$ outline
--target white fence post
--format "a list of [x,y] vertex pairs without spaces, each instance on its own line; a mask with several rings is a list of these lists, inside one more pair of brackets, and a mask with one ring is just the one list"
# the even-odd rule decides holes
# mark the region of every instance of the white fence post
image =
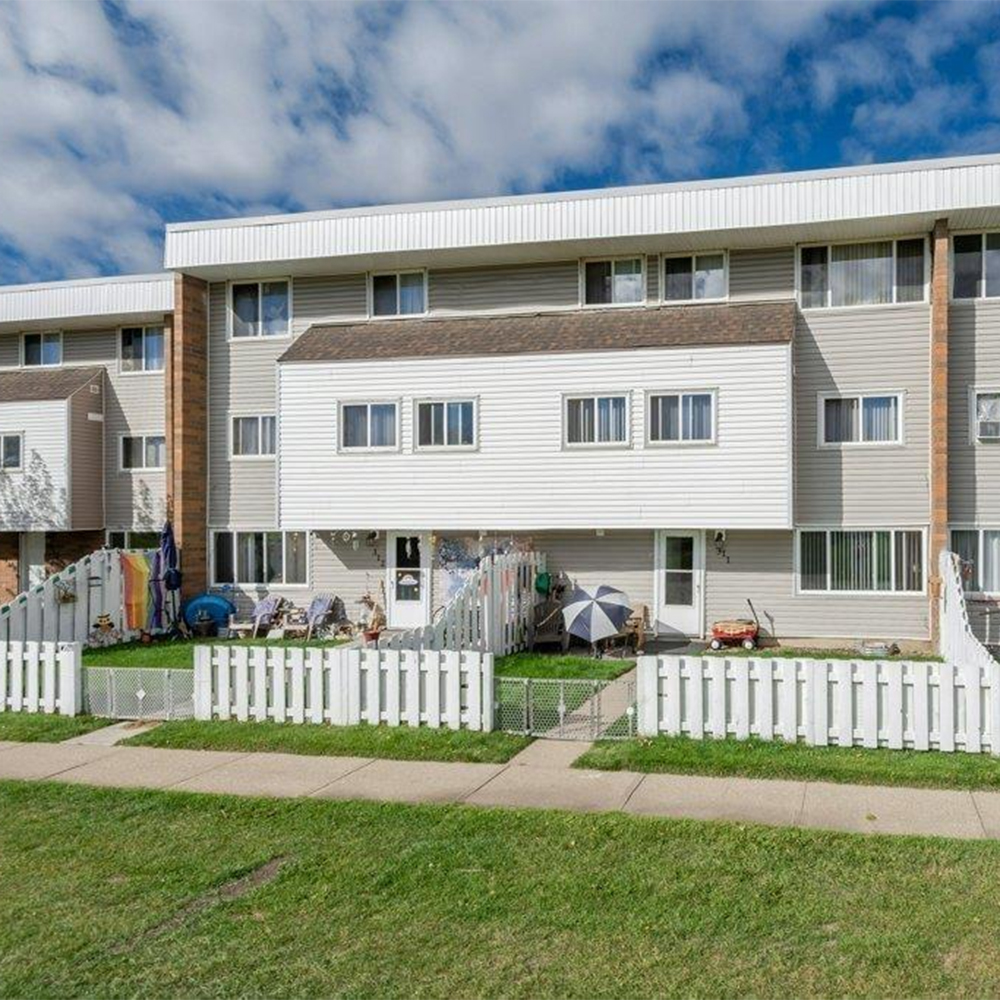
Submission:
[[213,716],[212,695],[212,648],[208,646],[196,646],[194,650],[194,717],[199,720],[211,720]]
[[482,722],[481,727],[484,732],[491,732],[494,727],[494,701],[495,697],[494,684],[494,653],[488,653],[483,656],[480,675],[481,681],[481,704]]
[[82,706],[82,651],[80,642],[60,644],[58,652],[59,715],[72,716],[80,713]]
[[639,734],[643,736],[656,736],[659,731],[659,659],[655,656],[643,656],[638,658],[637,665],[637,721]]

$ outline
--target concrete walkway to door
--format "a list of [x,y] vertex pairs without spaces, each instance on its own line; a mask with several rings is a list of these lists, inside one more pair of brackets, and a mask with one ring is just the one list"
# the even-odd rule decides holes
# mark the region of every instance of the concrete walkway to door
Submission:
[[934,790],[658,774],[654,775],[574,769],[570,766],[588,743],[538,740],[506,765],[385,760],[283,754],[180,750],[73,743],[56,744],[0,742],[0,779],[42,780],[122,788],[145,788],[251,796],[356,799],[421,803],[460,803],[477,806],[622,812],[650,816],[733,821],[857,832],[1000,839],[1000,793]]

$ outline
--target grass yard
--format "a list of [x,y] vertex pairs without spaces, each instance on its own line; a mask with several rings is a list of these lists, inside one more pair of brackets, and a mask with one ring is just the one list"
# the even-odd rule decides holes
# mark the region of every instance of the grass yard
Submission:
[[348,802],[248,800],[158,792],[130,792],[43,783],[0,783],[0,855],[6,860],[0,886],[0,995],[5,997],[354,996],[402,997],[989,996],[1000,993],[1000,913],[994,894],[1000,875],[1000,843],[864,836],[629,817]]
[[184,720],[169,722],[127,740],[127,744],[171,748],[279,752],[312,755],[354,756],[392,759],[500,763],[506,762],[530,743],[530,739],[502,732],[485,733],[463,730],[378,726],[285,725],[271,722],[202,721]]
[[35,742],[59,742],[111,725],[115,720],[82,715],[73,717],[43,714],[14,712],[1,712],[0,717],[0,741]]
[[596,658],[574,655],[546,654],[524,652],[496,659],[494,675],[527,678],[578,678],[610,680],[635,667],[635,661],[630,659]]
[[574,762],[576,767],[654,773],[695,774],[923,787],[1000,789],[1000,761],[987,754],[926,752],[899,750],[827,747],[818,747],[753,739],[743,741],[662,737],[600,742]]
[[260,646],[281,647],[326,647],[338,645],[339,641],[314,641],[307,643],[302,640],[269,640],[244,638],[227,640],[213,639],[182,639],[156,642],[145,644],[136,642],[103,648],[91,648],[82,650],[83,666],[140,667],[183,669],[193,669],[193,650],[196,645]]

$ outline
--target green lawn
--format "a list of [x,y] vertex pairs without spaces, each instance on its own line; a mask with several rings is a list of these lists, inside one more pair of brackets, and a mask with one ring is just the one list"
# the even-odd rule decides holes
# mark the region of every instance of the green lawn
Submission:
[[837,782],[844,783],[959,788],[1000,788],[1000,761],[987,754],[926,752],[879,749],[820,747],[754,739],[744,741],[662,737],[599,742],[575,762],[576,767],[641,772],[695,774]]
[[561,678],[612,679],[635,667],[635,660],[610,658],[596,658],[573,655],[545,654],[523,652],[499,658],[495,662],[495,675],[500,676],[535,678]]
[[339,645],[342,641],[315,641],[307,643],[301,640],[280,640],[248,639],[222,640],[214,639],[166,640],[145,644],[136,642],[103,648],[91,648],[83,650],[82,658],[84,666],[140,667],[193,669],[193,650],[196,645],[228,645],[284,647],[325,647]]
[[371,757],[404,760],[426,760],[504,763],[530,743],[530,739],[501,732],[484,733],[467,730],[460,730],[362,725],[341,727],[326,725],[295,725],[270,722],[203,721],[186,720],[169,722],[127,740],[127,744],[172,748],[278,752],[321,755]]
[[24,742],[58,742],[99,729],[111,724],[114,720],[82,715],[74,717],[42,714],[11,712],[2,712],[0,716],[0,740]]
[[[0,854],[4,859],[0,894],[0,995],[7,997],[389,997],[992,996],[1000,993],[1000,843],[866,836],[628,817],[349,802],[259,800],[25,783],[0,783]],[[245,878],[270,863],[259,885]]]

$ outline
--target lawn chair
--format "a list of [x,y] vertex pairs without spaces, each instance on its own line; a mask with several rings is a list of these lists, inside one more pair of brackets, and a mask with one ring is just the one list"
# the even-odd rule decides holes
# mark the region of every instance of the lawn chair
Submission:
[[294,620],[286,618],[283,624],[286,635],[304,636],[306,641],[310,641],[315,633],[326,626],[334,610],[335,598],[329,595],[316,595],[304,613],[299,612]]
[[271,596],[257,603],[254,607],[248,620],[236,621],[236,615],[230,615],[229,628],[230,634],[243,635],[249,633],[252,638],[257,638],[261,629],[268,630],[276,624],[284,600],[277,596]]

